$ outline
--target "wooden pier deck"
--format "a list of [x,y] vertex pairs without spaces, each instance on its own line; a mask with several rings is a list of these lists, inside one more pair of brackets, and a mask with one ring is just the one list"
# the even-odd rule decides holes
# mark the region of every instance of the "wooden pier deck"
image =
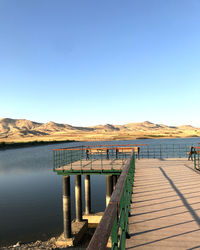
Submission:
[[127,159],[111,159],[109,160],[105,159],[101,160],[97,159],[98,160],[92,159],[94,160],[87,160],[77,161],[60,167],[56,168],[56,171],[70,171],[71,169],[75,171],[90,171],[91,169],[95,171],[102,171],[100,170],[108,171],[113,169],[116,170],[121,171],[126,163]]
[[157,159],[142,159],[136,161],[135,181],[134,183],[131,208],[129,220],[129,229],[130,239],[126,239],[126,249],[183,249],[200,249],[200,172],[194,170],[193,163],[184,159],[165,159],[161,160]]

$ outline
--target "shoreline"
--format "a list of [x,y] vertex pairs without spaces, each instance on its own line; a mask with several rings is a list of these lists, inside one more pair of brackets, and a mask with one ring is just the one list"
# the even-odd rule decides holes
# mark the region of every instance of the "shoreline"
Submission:
[[0,142],[0,150],[5,150],[9,149],[22,148],[31,147],[47,145],[59,144],[64,143],[68,143],[77,142],[79,141],[71,140],[55,141],[40,141],[34,140],[36,141],[22,142]]
[[7,141],[9,142],[4,141],[0,141],[0,151],[9,149],[13,149],[31,147],[42,146],[47,145],[60,144],[64,143],[81,142],[93,142],[97,141],[101,142],[108,141],[116,141],[127,140],[125,141],[134,140],[147,140],[172,139],[176,139],[195,138],[200,138],[199,136],[181,136],[183,137],[176,136],[170,137],[172,136],[154,135],[149,135],[147,136],[135,137],[129,138],[131,137],[127,137],[115,138],[93,138],[88,140],[88,138],[79,138],[79,140],[74,140],[70,139],[64,140],[57,140],[47,141],[43,140],[23,141],[18,142],[12,141]]
[[76,246],[70,247],[64,247],[62,248],[57,246],[56,243],[57,240],[59,236],[54,236],[46,240],[38,240],[30,242],[21,242],[19,241],[15,244],[11,245],[1,246],[0,249],[4,250],[11,249],[27,250],[32,249],[39,249],[37,250],[43,249],[54,250],[52,249],[61,250],[59,249],[66,250],[82,250],[86,249],[94,233],[95,229],[91,228],[88,228],[83,238]]

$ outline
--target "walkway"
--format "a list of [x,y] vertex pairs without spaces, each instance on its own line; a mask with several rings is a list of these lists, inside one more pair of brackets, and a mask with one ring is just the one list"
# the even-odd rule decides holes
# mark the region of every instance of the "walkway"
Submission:
[[162,160],[156,159],[142,159],[136,161],[136,167],[134,188],[134,192],[132,198],[131,211],[131,215],[129,218],[129,231],[131,238],[126,240],[126,249],[183,249],[200,249],[200,172],[195,171],[191,162],[183,159],[166,159]]

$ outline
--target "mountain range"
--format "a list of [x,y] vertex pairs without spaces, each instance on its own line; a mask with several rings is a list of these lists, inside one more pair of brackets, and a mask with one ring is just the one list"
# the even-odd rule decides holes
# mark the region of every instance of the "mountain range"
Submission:
[[66,124],[61,124],[53,122],[43,123],[34,122],[29,120],[23,119],[0,118],[0,142],[24,142],[38,140],[38,141],[67,140],[89,141],[90,140],[121,140],[141,138],[177,138],[192,137],[196,137],[200,136],[200,128],[196,128],[190,125],[178,126],[169,126],[161,124],[155,124],[148,121],[143,122],[139,123],[130,123],[122,125],[114,125],[110,124],[93,126],[89,127],[79,127]]

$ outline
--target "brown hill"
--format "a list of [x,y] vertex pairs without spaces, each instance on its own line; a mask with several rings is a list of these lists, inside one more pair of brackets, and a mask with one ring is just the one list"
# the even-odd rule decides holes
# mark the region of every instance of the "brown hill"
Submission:
[[114,125],[110,124],[93,126],[94,127],[81,127],[73,126],[66,124],[60,124],[52,122],[44,123],[39,123],[24,119],[20,119],[0,118],[0,141],[11,142],[11,141],[18,142],[22,141],[45,140],[45,141],[52,140],[115,140],[124,139],[147,138],[166,138],[200,136],[200,128],[195,128],[189,125],[185,125],[177,127],[172,126],[168,126],[161,124],[155,124],[147,121],[140,123],[130,123],[123,125]]

